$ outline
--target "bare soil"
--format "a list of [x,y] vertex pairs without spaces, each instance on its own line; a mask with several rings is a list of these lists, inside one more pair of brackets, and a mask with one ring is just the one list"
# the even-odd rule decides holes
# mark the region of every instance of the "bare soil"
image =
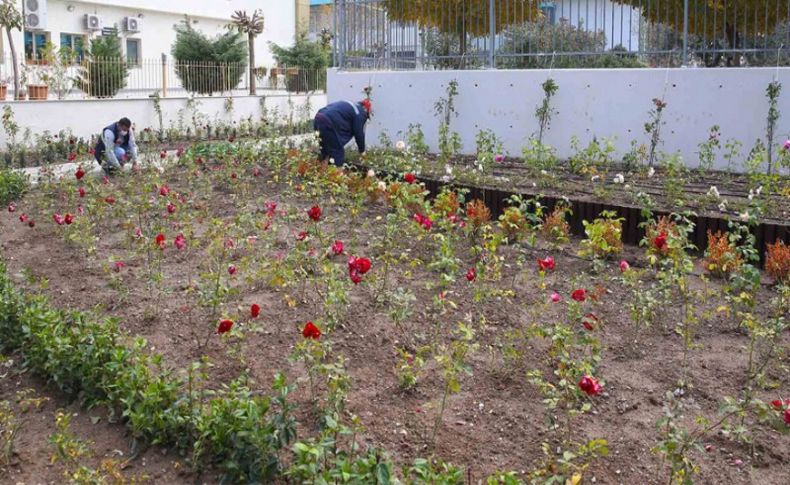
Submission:
[[[400,265],[390,271],[390,287],[406,287],[417,296],[414,315],[399,333],[382,306],[375,304],[375,287],[365,283],[351,289],[346,323],[331,334],[335,354],[346,356],[353,384],[348,407],[364,424],[363,444],[386,448],[399,464],[427,455],[431,432],[443,388],[439,370],[430,361],[415,391],[401,391],[395,374],[396,344],[416,348],[436,332],[446,334],[469,314],[484,315],[487,323],[476,336],[481,347],[471,360],[473,374],[461,380],[461,392],[451,396],[439,433],[436,455],[467,470],[472,484],[496,470],[530,471],[540,462],[542,442],[556,443],[554,433],[547,430],[545,409],[537,389],[525,380],[528,369],[546,369],[544,343],[526,340],[518,366],[506,365],[499,350],[508,332],[564,317],[564,304],[548,304],[552,289],[567,299],[575,287],[601,288],[601,296],[593,309],[605,324],[598,334],[604,348],[600,373],[606,382],[604,395],[594,399],[593,411],[574,420],[572,434],[577,441],[603,437],[609,442],[610,456],[597,461],[585,476],[585,483],[666,484],[668,473],[652,450],[659,438],[654,424],[661,417],[664,394],[677,388],[684,342],[673,330],[680,309],[664,308],[662,322],[641,332],[637,344],[615,264],[599,275],[591,274],[591,262],[577,258],[578,240],[561,250],[553,250],[541,242],[536,248],[510,246],[503,249],[506,264],[502,280],[488,285],[513,288],[514,296],[474,303],[472,286],[462,277],[447,295],[459,308],[438,318],[430,309],[436,290],[427,290],[424,283],[437,279],[425,266]],[[49,282],[44,291],[58,307],[100,311],[119,318],[123,329],[132,336],[141,336],[175,368],[183,368],[205,353],[215,365],[210,374],[213,387],[236,377],[243,368],[218,338],[210,339],[208,347],[199,351],[193,335],[205,336],[213,327],[185,290],[197,256],[168,255],[165,280],[169,295],[152,300],[145,286],[143,262],[126,249],[124,221],[106,220],[96,257],[87,257],[84,251],[65,242],[59,229],[46,214],[38,214],[34,230],[18,222],[16,214],[0,213],[0,243],[3,257],[20,286],[34,287],[21,271]],[[302,438],[315,434],[304,367],[288,360],[305,321],[322,317],[319,299],[309,288],[301,294],[238,278],[238,293],[226,306],[244,312],[252,302],[262,305],[262,333],[248,333],[242,344],[250,374],[258,389],[266,391],[275,373],[281,371],[300,386],[294,394]],[[51,447],[47,443],[58,407],[76,413],[72,432],[95,443],[95,466],[102,457],[129,458],[130,448],[123,424],[108,424],[105,409],[86,410],[64,400],[58,392],[23,370],[15,355],[0,381],[0,398],[13,401],[17,390],[33,388],[36,395],[49,398],[39,410],[29,411],[16,445],[16,456],[4,483],[64,483],[62,467],[50,464]],[[747,336],[715,308],[722,302],[714,299],[698,310],[711,312],[700,327],[688,377],[693,386],[683,397],[688,424],[698,415],[714,418],[725,396],[737,396],[745,380]],[[718,434],[708,438],[709,450],[691,452],[701,469],[697,483],[786,485],[790,472],[790,438],[766,427],[757,427],[753,449]],[[382,271],[370,241],[381,237],[385,207],[369,204],[353,226],[342,209],[327,201],[324,206],[323,231],[346,242],[346,253],[370,257],[374,268],[365,278],[376,281]],[[128,475],[148,475],[154,483],[182,484],[216,481],[215,475],[193,476],[173,450],[152,447],[130,460]],[[763,399],[790,396],[787,353],[777,359],[768,376],[779,389],[761,392]],[[308,207],[303,198],[283,196],[285,185],[261,181],[253,195],[261,200],[276,198],[281,207]],[[111,285],[106,267],[108,255],[116,255],[128,264],[122,278],[128,294],[124,299]],[[403,235],[392,248],[413,258],[431,259],[426,243]],[[244,207],[217,188],[210,212],[229,219]],[[542,289],[533,260],[551,254],[556,258],[557,270],[548,274]],[[293,235],[281,226],[278,250],[294,248]],[[641,249],[627,248],[624,257],[634,266],[644,265]],[[766,285],[759,293],[760,307],[766,308],[774,290]],[[35,194],[17,204],[31,213]],[[519,252],[530,262],[521,270],[515,263]],[[470,265],[471,253],[458,251]],[[332,260],[345,266],[345,256]],[[783,346],[788,347],[790,335],[784,335]],[[178,189],[178,179],[172,179],[171,188]],[[722,294],[720,282],[711,285]]]

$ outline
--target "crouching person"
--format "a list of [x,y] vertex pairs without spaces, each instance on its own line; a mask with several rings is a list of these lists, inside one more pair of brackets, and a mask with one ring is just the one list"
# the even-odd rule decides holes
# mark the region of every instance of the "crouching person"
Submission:
[[128,161],[132,161],[132,167],[136,166],[137,162],[137,147],[134,134],[131,128],[131,121],[125,117],[118,121],[104,128],[95,147],[95,159],[102,167],[106,174],[122,169]]

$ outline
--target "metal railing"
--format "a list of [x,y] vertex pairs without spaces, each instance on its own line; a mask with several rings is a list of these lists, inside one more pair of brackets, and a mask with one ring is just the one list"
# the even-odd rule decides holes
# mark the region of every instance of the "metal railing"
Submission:
[[[171,58],[145,59],[133,63],[125,59],[95,59],[72,63],[24,61],[19,65],[21,92],[26,99],[146,98],[157,92],[162,96],[205,95],[244,95],[250,92],[250,71],[246,63],[177,62]],[[258,93],[274,94],[279,93],[302,93],[326,90],[326,71],[322,69],[309,69],[294,67],[259,68],[254,69],[254,80]],[[5,91],[7,100],[15,99],[12,61],[10,57],[0,58],[0,102]]]
[[333,13],[334,39],[334,64],[344,69],[437,69],[587,67],[743,66],[790,65],[790,0],[415,0],[335,0]]

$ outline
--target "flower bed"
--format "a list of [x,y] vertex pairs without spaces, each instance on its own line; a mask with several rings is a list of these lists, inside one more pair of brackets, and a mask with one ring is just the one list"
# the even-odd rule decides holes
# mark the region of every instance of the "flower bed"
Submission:
[[[8,276],[0,278],[0,316],[6,353],[15,348],[29,368],[69,394],[116,410],[139,445],[156,444],[181,451],[190,473],[207,472],[200,480],[263,481],[377,483],[457,483],[490,479],[489,483],[601,482],[648,483],[691,476],[702,483],[778,483],[786,473],[788,379],[786,375],[790,297],[785,246],[771,250],[772,274],[763,276],[747,225],[735,222],[724,236],[713,234],[704,258],[691,257],[693,226],[688,217],[647,217],[642,248],[621,245],[627,226],[615,213],[596,214],[583,222],[583,237],[574,237],[561,203],[549,210],[526,197],[512,199],[499,218],[478,193],[436,189],[433,199],[412,173],[352,173],[314,163],[311,150],[289,150],[277,143],[216,150],[188,146],[166,171],[146,168],[105,182],[77,173],[61,179],[46,179],[2,214],[2,248]],[[11,284],[48,297],[24,297]],[[57,482],[61,470],[53,469],[46,478]],[[192,483],[196,477],[189,475],[170,478]],[[91,427],[77,429],[90,437]]]

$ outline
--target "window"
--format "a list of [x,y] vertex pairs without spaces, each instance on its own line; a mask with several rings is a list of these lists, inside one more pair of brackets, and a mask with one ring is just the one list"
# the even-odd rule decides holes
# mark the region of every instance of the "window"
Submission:
[[26,60],[31,61],[35,61],[41,59],[45,47],[49,40],[49,32],[34,32],[26,31],[24,35],[24,47]]
[[543,14],[546,22],[551,25],[555,24],[555,11],[556,7],[553,1],[549,2],[540,2],[540,7],[539,7]]
[[132,66],[140,66],[141,62],[140,47],[140,39],[126,39],[126,48],[127,62]]
[[60,49],[70,49],[76,56],[76,61],[78,62],[82,61],[84,53],[83,48],[85,41],[83,36],[78,34],[74,34],[60,33]]

